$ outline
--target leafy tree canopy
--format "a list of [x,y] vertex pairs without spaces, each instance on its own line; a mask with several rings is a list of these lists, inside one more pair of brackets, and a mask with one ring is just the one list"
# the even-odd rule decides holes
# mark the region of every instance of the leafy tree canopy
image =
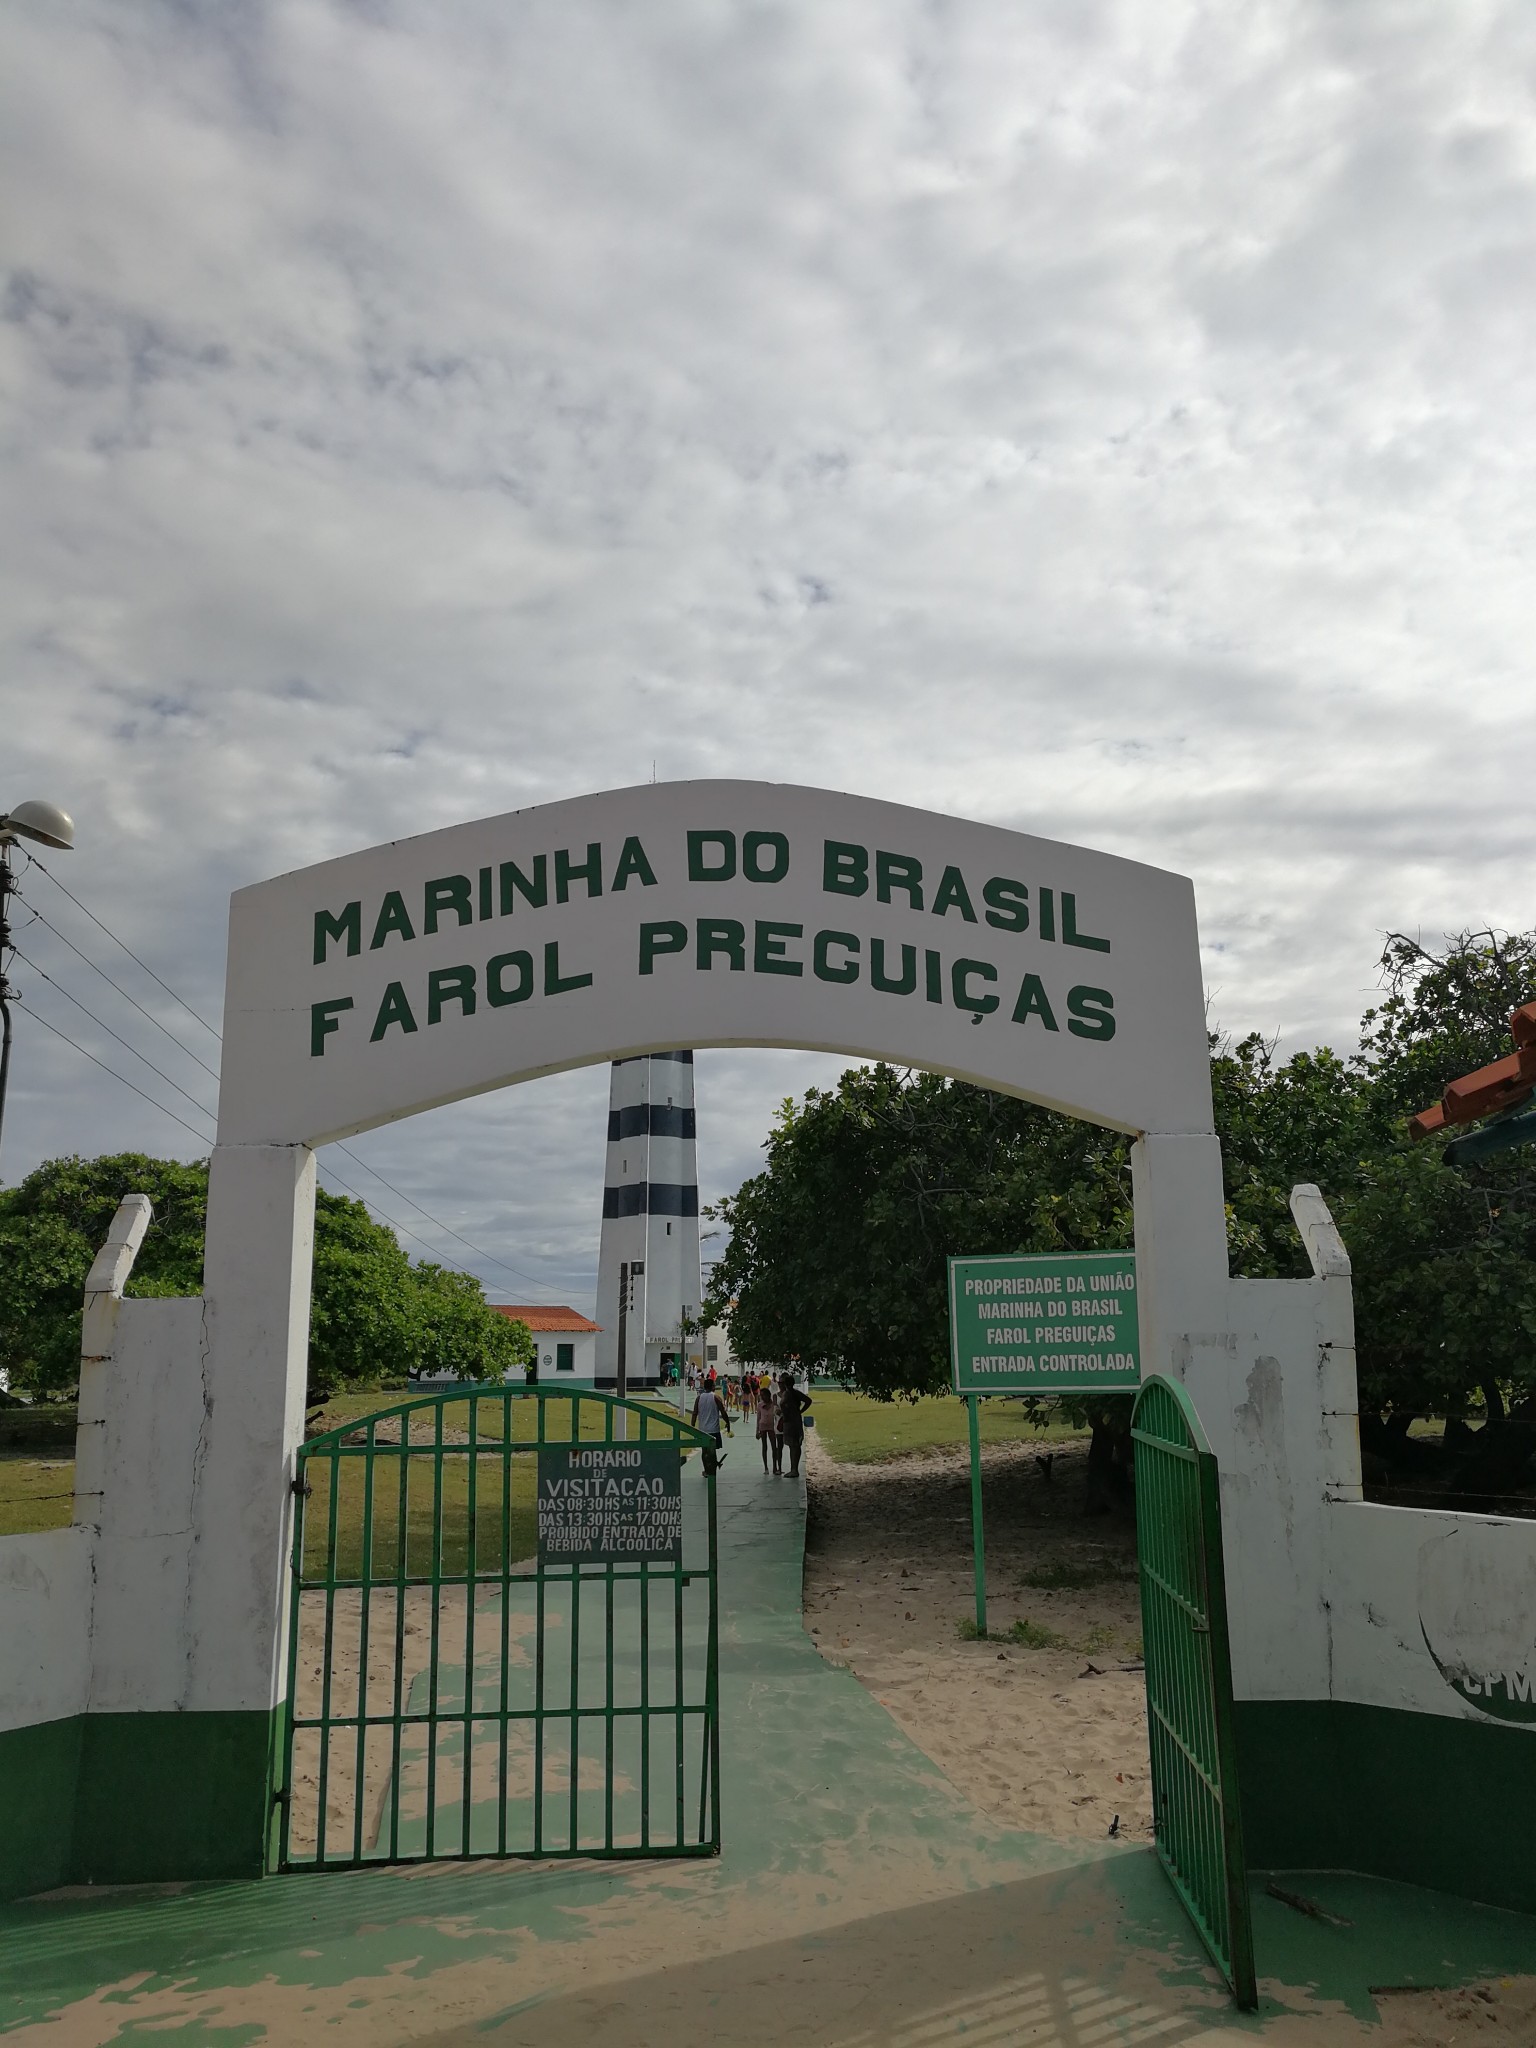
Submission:
[[[45,1162],[15,1188],[0,1193],[0,1363],[12,1387],[35,1392],[65,1391],[78,1379],[81,1300],[86,1274],[124,1194],[148,1194],[155,1211],[127,1287],[129,1296],[188,1295],[201,1291],[208,1166],[122,1153],[90,1160],[75,1157]],[[490,1309],[476,1280],[430,1263],[414,1267],[389,1229],[373,1221],[361,1201],[318,1192],[309,1355],[309,1396],[320,1399],[342,1385],[420,1373],[491,1379],[535,1356],[530,1332]]]
[[[1409,1144],[1404,1118],[1438,1098],[1446,1082],[1508,1052],[1508,1013],[1536,991],[1536,934],[1461,933],[1439,954],[1392,934],[1381,959],[1383,997],[1363,1016],[1359,1051],[1345,1059],[1322,1047],[1278,1063],[1262,1037],[1212,1045],[1215,1122],[1222,1141],[1232,1271],[1279,1278],[1309,1271],[1288,1207],[1291,1186],[1316,1181],[1332,1206],[1354,1261],[1362,1414],[1403,1429],[1415,1414],[1536,1414],[1536,1158],[1520,1151],[1468,1171],[1446,1166],[1441,1143]],[[782,1105],[761,1170],[714,1210],[733,1234],[712,1278],[710,1312],[729,1315],[737,1355],[781,1364],[793,1357],[886,1398],[939,1391],[949,1384],[945,1259],[950,1255],[1128,1246],[1133,1234],[1126,1139],[972,1086],[881,1066],[846,1072],[835,1086]]]

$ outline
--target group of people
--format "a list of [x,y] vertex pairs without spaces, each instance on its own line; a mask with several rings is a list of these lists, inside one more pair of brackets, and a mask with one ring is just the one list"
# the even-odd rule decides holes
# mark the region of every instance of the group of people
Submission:
[[[692,1423],[714,1439],[714,1449],[704,1451],[704,1471],[711,1474],[724,1459],[723,1436],[731,1434],[731,1409],[754,1421],[765,1475],[798,1477],[806,1427],[806,1414],[812,1405],[810,1393],[798,1387],[789,1372],[761,1375],[748,1371],[735,1381],[717,1381],[714,1372],[707,1373],[696,1395],[691,1416]],[[787,1476],[783,1467],[786,1453],[789,1461]]]

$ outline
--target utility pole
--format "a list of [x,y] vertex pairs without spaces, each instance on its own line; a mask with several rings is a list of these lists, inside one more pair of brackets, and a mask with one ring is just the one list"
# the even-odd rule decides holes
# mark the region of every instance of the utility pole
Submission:
[[[634,1304],[636,1282],[644,1275],[645,1261],[636,1260],[621,1262],[619,1274],[616,1373],[616,1394],[621,1401],[627,1398],[627,1327],[630,1309]],[[628,1438],[627,1415],[621,1411],[615,1419],[616,1436],[622,1441]]]
[[13,1030],[10,1004],[15,995],[6,975],[12,945],[8,905],[16,887],[9,856],[19,837],[33,839],[54,849],[69,850],[74,844],[74,826],[69,816],[55,805],[31,799],[0,816],[0,1132],[3,1126]]

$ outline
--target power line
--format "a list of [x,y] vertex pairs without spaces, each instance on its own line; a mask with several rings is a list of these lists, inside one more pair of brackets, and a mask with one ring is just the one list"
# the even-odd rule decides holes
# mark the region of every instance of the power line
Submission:
[[170,1117],[205,1145],[213,1140],[195,1129],[176,1113],[149,1095],[76,1042],[56,1026],[52,1025],[41,1013],[27,1005],[26,1014],[51,1032],[154,1107]]
[[399,1198],[405,1201],[435,1225],[471,1250],[480,1258],[537,1288],[545,1288],[547,1284],[495,1257],[434,1216],[420,1204],[393,1184],[376,1168],[364,1160],[346,1145],[338,1141],[337,1148],[375,1177]]
[[212,1068],[181,1041],[159,1020],[56,927],[32,905],[34,919],[40,922],[97,974],[129,1002],[149,1022],[215,1081],[219,1078],[217,1070]]
[[28,864],[37,868],[123,951],[183,1009],[218,1041],[222,1043],[222,1035],[161,979],[139,956],[92,912],[34,855],[27,851]]
[[[376,1168],[344,1144],[338,1142],[337,1148],[374,1177],[392,1193],[419,1213],[437,1229],[462,1244],[480,1259],[506,1272],[540,1291],[547,1291],[548,1284],[496,1257],[438,1218],[393,1183]],[[183,1010],[222,1043],[222,1036],[210,1025],[122,940],[33,855],[28,852],[29,865],[35,866],[94,924],[137,964]],[[218,1074],[186,1046],[134,998],[61,932],[33,905],[33,915],[130,1003],[212,1078],[219,1080]],[[166,1075],[127,1041],[122,1038],[44,970],[14,949],[32,970],[53,986],[94,1022],[155,1073],[202,1114],[212,1116],[217,1113],[208,1110],[176,1082]],[[328,1166],[327,1171],[358,1200],[375,1209],[394,1227],[403,1231],[437,1259],[472,1277],[479,1278],[472,1270],[440,1251],[403,1223],[399,1223],[349,1184]],[[120,1079],[112,1068],[103,1069]],[[155,1101],[146,1095],[144,1100]]]
[[17,948],[12,948],[17,958],[64,997],[133,1056],[140,1061],[202,1114],[212,1117],[215,1113],[207,1108],[171,1077],[167,1075],[58,982]]

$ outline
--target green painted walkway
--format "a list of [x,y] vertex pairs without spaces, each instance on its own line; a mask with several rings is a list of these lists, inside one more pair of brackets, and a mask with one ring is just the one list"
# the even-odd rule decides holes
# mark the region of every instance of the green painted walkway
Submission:
[[1373,2039],[1371,1987],[1536,1970],[1536,1923],[1388,1886],[1341,1879],[1287,1880],[1351,1925],[1335,1928],[1261,1895],[1256,1938],[1266,2006],[1256,2020],[1236,2021],[1149,1851],[1053,1842],[996,1825],[972,1808],[849,1673],[826,1664],[800,1625],[803,1489],[764,1478],[740,1436],[720,1476],[724,1852],[719,1860],[649,1864],[464,1864],[53,1898],[0,1909],[0,2026],[14,2038],[82,2045],[163,2036],[196,2043],[411,2040],[560,2044],[826,2043],[830,2048],[988,2040],[1062,2048],[1214,2040],[1334,2044]]

